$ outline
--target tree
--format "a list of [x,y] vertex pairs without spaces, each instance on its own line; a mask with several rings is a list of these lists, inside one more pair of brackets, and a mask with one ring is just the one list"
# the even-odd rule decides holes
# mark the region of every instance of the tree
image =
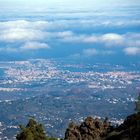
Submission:
[[57,140],[54,138],[48,138],[46,135],[45,130],[42,124],[38,123],[32,118],[31,118],[26,126],[27,127],[25,127],[21,125],[20,127],[21,131],[18,135],[17,133],[16,139],[19,140]]
[[139,112],[140,112],[140,92],[137,100],[136,103],[136,111]]

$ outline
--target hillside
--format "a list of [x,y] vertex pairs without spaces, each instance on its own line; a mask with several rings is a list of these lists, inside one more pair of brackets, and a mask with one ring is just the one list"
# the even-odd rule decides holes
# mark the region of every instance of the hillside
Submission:
[[74,122],[70,123],[68,128],[66,131],[64,140],[140,140],[140,112],[129,116],[125,119],[124,123],[119,126],[115,127],[111,126],[109,122],[107,120],[103,121],[100,120],[96,118],[97,119],[93,119],[92,117],[87,117],[84,122],[83,122],[79,125],[75,124]]

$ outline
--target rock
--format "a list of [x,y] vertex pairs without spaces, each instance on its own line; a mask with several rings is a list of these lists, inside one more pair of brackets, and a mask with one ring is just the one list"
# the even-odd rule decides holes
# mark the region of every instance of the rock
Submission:
[[65,136],[65,140],[82,140],[79,130],[79,127],[73,122],[72,121],[69,125],[68,129],[66,131]]
[[82,122],[80,126],[75,124],[74,122],[70,123],[68,129],[67,128],[65,135],[65,139],[63,140],[100,140],[101,138],[106,136],[107,130],[109,126],[109,124],[108,126],[106,121],[106,124],[98,119],[99,118],[94,119],[91,117],[87,117],[84,122]]
[[98,118],[94,119],[91,117],[87,117],[84,122],[81,123],[81,125],[78,125],[72,122],[73,123],[70,123],[68,128],[66,131],[65,135],[65,139],[63,140],[140,140],[140,112],[136,113],[127,117],[124,122],[124,123],[119,126],[118,126],[115,128],[112,127],[108,121],[108,119],[106,119],[103,121],[99,120]]

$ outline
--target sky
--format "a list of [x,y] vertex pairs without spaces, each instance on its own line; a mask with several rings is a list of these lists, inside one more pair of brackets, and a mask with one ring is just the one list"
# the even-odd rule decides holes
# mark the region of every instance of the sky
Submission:
[[52,9],[58,10],[62,10],[67,9],[65,10],[72,9],[79,9],[77,8],[90,10],[92,9],[96,9],[103,10],[104,8],[111,7],[117,7],[115,8],[122,6],[132,6],[136,5],[136,6],[140,5],[140,4],[139,0],[106,0],[108,1],[102,0],[0,0],[0,6],[2,9],[4,8],[12,10],[20,9],[22,11],[23,9],[27,9],[33,11],[40,9],[40,10],[49,9],[54,8]]
[[24,4],[31,3],[36,5],[41,4],[51,4],[55,5],[59,3],[63,4],[63,5],[67,4],[76,5],[74,4],[79,5],[80,2],[90,4],[88,3],[92,3],[100,5],[105,5],[109,3],[113,4],[112,3],[114,4],[112,5],[116,4],[114,5],[119,4],[131,4],[129,3],[134,4],[139,3],[139,0],[132,0],[134,1],[130,0],[106,0],[108,1],[102,0],[75,0],[77,1],[73,0],[0,0],[0,2],[6,5],[13,3],[13,4],[17,4],[21,3]]
[[106,1],[102,0],[45,0],[36,1],[38,0],[0,0],[0,60],[15,60],[35,58],[67,58],[77,60],[87,60],[91,62],[98,62],[102,61],[116,63],[140,63],[140,18],[140,0],[110,0]]

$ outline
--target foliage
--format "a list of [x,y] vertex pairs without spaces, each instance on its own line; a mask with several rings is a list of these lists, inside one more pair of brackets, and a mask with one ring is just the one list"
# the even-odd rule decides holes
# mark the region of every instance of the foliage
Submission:
[[25,127],[21,125],[20,127],[21,131],[18,135],[17,133],[16,139],[19,140],[57,140],[54,138],[48,138],[46,135],[45,130],[42,124],[38,123],[32,118],[31,118],[26,126],[27,127]]

